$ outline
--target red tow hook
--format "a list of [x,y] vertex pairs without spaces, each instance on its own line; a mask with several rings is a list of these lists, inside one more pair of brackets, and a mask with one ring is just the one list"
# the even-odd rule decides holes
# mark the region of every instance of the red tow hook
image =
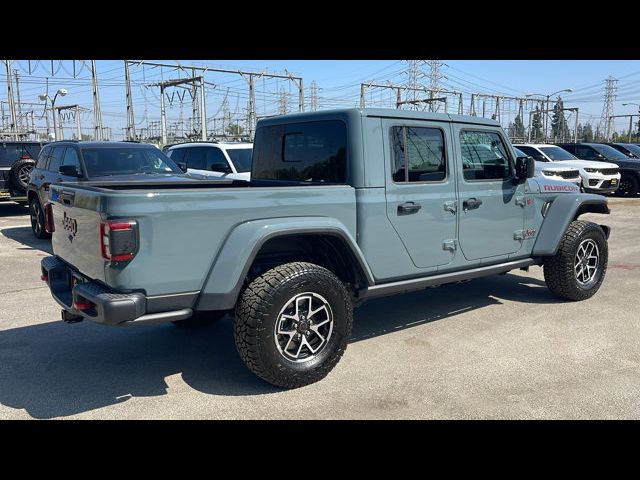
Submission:
[[91,302],[84,300],[77,300],[73,302],[73,308],[80,311],[85,311],[90,310],[94,308],[94,304]]
[[48,280],[48,275],[47,273],[43,273],[40,277],[41,280],[45,282],[49,281]]

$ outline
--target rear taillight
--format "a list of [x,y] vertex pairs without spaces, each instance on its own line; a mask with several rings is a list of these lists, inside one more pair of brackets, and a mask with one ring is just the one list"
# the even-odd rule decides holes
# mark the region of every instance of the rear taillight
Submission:
[[134,258],[138,250],[138,245],[137,222],[125,220],[109,220],[101,222],[100,227],[100,236],[102,257],[113,262],[128,261]]
[[27,155],[23,155],[19,158],[22,160],[30,160],[31,158],[31,157]]
[[53,204],[49,202],[44,205],[45,228],[46,233],[52,233],[55,231],[55,227],[53,217]]

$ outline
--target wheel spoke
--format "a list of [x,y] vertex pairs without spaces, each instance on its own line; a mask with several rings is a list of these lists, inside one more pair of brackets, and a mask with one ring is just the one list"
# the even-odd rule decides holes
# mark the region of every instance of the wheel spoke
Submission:
[[301,344],[305,345],[311,352],[313,354],[315,354],[323,345],[322,343],[318,345],[315,349],[311,346],[307,339],[303,335]]
[[319,333],[318,328],[318,326],[311,326],[310,329],[319,339],[320,337],[321,342],[323,342],[325,341],[325,337]]
[[311,310],[308,315],[307,319],[312,319],[318,312],[323,311],[327,312],[327,309],[325,305],[322,305],[322,306],[314,310]]
[[286,352],[287,352],[290,345],[292,341],[295,337],[295,332],[291,332],[289,339],[286,344],[284,348],[282,349]]

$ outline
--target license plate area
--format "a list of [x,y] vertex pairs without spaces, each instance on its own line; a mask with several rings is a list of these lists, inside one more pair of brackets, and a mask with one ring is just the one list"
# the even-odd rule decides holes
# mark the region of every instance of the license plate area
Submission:
[[614,186],[618,184],[618,180],[614,178],[615,179],[611,179],[610,184],[612,186]]

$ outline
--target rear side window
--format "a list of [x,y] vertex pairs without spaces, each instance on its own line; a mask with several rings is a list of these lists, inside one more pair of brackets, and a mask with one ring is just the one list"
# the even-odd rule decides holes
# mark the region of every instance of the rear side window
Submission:
[[346,183],[347,132],[344,122],[336,120],[330,120],[261,127],[257,129],[255,143],[252,179],[283,180],[317,184],[328,183]]
[[391,132],[394,155],[393,180],[398,183],[440,181],[446,179],[446,164],[443,133],[440,129],[436,128],[401,126],[392,127]]
[[460,141],[461,147],[464,179],[470,181],[493,180],[501,180],[511,177],[511,170],[508,153],[506,147],[499,134],[495,132],[463,130],[460,134]]
[[49,156],[51,153],[52,147],[45,147],[41,151],[37,161],[36,168],[41,169],[45,169],[48,161]]
[[62,164],[62,161],[64,153],[65,147],[58,146],[53,148],[50,161],[49,160],[48,170],[52,172],[58,173],[59,168]]
[[516,148],[525,154],[532,157],[537,161],[539,161],[548,162],[547,158],[546,158],[538,152],[535,148],[527,146],[523,146],[521,145]]

